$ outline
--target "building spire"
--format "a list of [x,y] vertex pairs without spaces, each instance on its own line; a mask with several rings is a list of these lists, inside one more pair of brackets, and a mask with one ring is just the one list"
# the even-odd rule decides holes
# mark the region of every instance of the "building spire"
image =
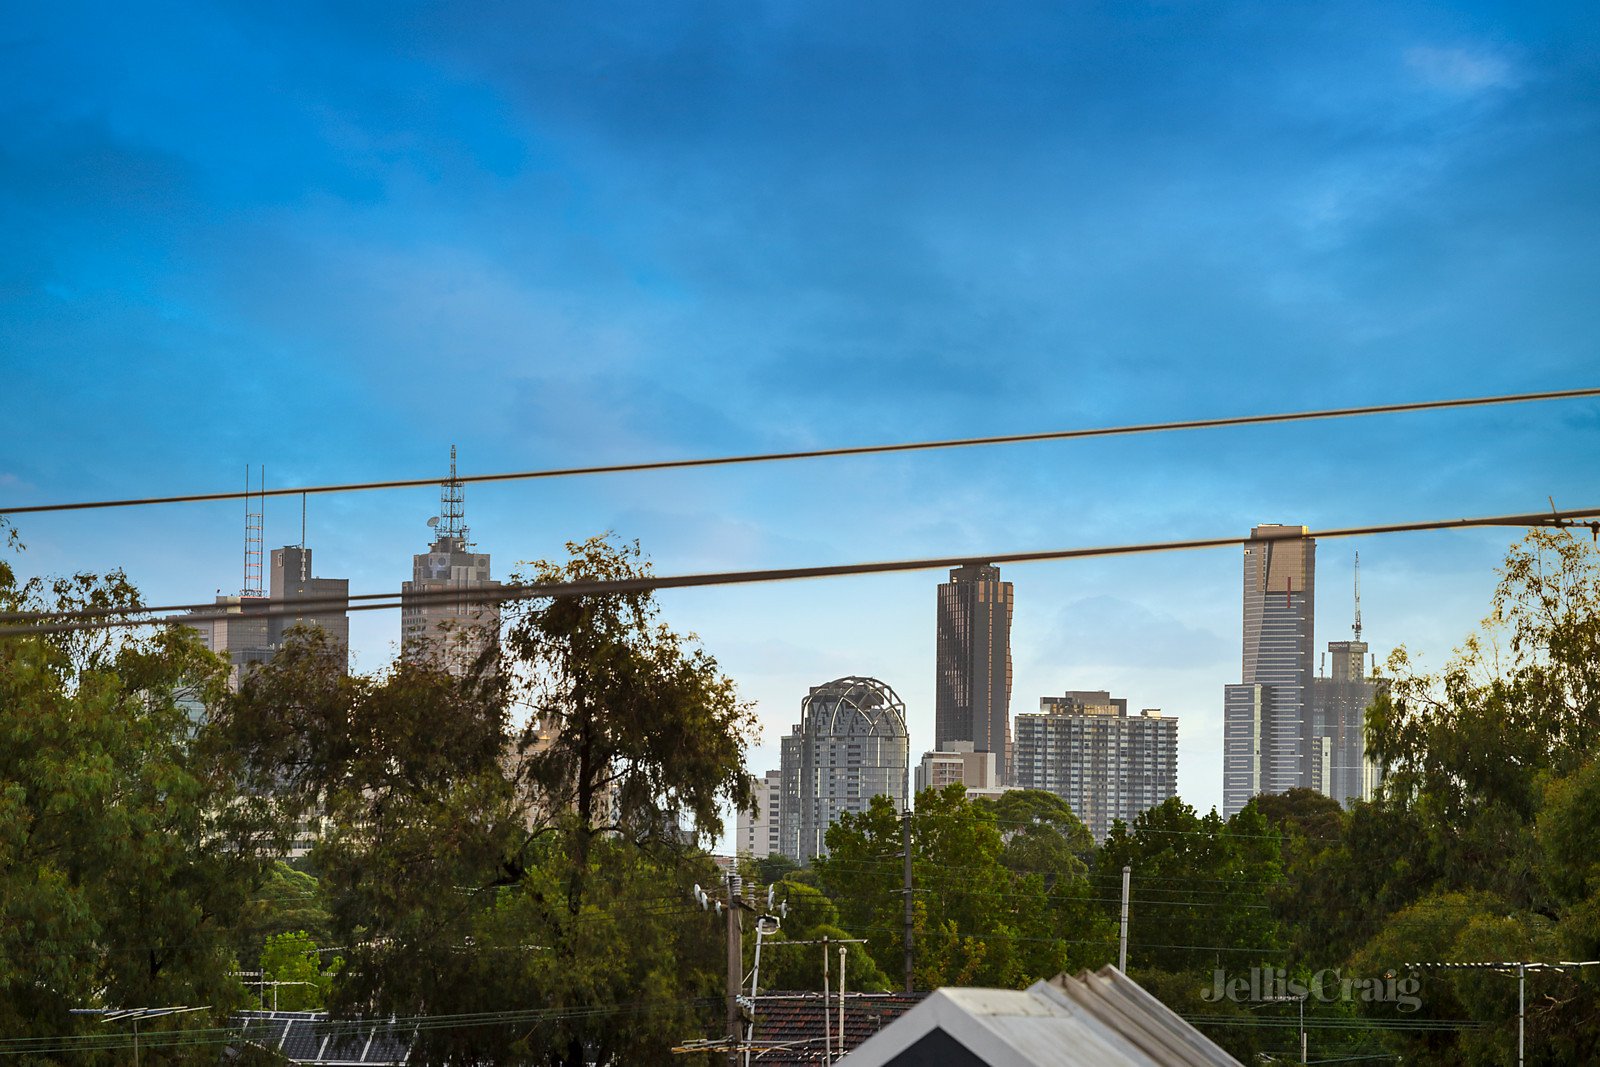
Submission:
[[1356,551],[1354,569],[1354,623],[1353,628],[1355,640],[1360,642],[1362,633],[1362,626],[1360,600],[1359,552]]

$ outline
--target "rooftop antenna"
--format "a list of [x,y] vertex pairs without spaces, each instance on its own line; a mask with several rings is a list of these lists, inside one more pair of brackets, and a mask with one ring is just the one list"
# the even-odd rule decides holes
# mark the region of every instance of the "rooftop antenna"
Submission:
[[458,540],[465,544],[469,531],[464,522],[464,488],[457,476],[457,460],[456,447],[451,445],[450,478],[441,484],[441,508],[436,528],[440,537]]
[[264,464],[261,468],[261,497],[251,497],[249,468],[247,463],[246,467],[245,502],[245,544],[243,586],[240,593],[241,599],[263,599],[262,578],[264,512]]
[[1361,641],[1362,630],[1360,596],[1359,551],[1355,552],[1354,577],[1354,623],[1353,627],[1354,637],[1357,642]]
[[307,494],[302,492],[302,525],[300,546],[300,579],[303,584],[308,578],[308,553],[306,549],[306,526],[307,504]]

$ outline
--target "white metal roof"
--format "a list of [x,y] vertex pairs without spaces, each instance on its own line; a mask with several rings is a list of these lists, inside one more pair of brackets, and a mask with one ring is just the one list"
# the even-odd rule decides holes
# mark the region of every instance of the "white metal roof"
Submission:
[[941,1030],[990,1067],[1240,1067],[1237,1061],[1111,965],[1098,972],[1041,981],[1024,991],[953,987],[939,990],[840,1061],[850,1067],[891,1067],[906,1050],[934,1030]]

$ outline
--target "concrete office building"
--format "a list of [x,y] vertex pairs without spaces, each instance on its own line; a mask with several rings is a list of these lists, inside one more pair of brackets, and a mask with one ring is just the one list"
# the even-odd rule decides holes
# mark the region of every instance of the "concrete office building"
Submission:
[[951,570],[948,582],[938,585],[936,646],[935,747],[947,751],[951,742],[972,742],[976,751],[994,753],[999,776],[1007,779],[1012,675],[1010,633],[1014,607],[1013,583],[1001,581],[999,568],[987,565],[970,565]]
[[346,607],[349,595],[349,580],[344,578],[320,578],[312,576],[312,550],[302,545],[274,549],[271,554],[269,577],[269,598],[275,609],[296,609],[292,614],[276,615],[269,619],[267,636],[270,645],[281,647],[286,633],[297,626],[317,627],[323,630],[331,641],[347,654],[349,642],[349,619]]
[[[322,628],[340,651],[341,670],[348,667],[349,624],[346,603],[349,593],[349,579],[312,577],[310,548],[300,545],[274,549],[271,554],[270,584],[264,597],[258,587],[249,594],[217,596],[214,610],[185,616],[179,620],[198,632],[205,647],[228,658],[230,665],[229,685],[236,690],[250,669],[270,660],[284,644],[286,634],[298,624]],[[294,608],[304,602],[306,610],[277,615],[278,610]],[[220,615],[220,618],[196,618],[202,615]]]
[[1278,793],[1296,787],[1317,785],[1312,755],[1320,746],[1313,738],[1310,711],[1314,637],[1315,541],[1306,536],[1306,527],[1264,524],[1253,529],[1243,554],[1243,646],[1241,683],[1224,687],[1224,726],[1223,815],[1233,816],[1257,793]]
[[483,598],[504,586],[491,578],[490,554],[471,551],[470,531],[464,522],[464,496],[462,483],[456,478],[456,451],[451,447],[451,477],[441,484],[441,514],[428,521],[436,537],[427,552],[413,556],[413,580],[402,583],[402,657],[408,660],[427,662],[459,675],[466,674],[498,640],[500,621],[499,602]]
[[874,795],[888,795],[898,811],[906,808],[909,747],[904,704],[887,684],[872,678],[846,677],[812,688],[802,702],[801,721],[781,743],[780,852],[801,863],[826,853],[825,831],[845,812],[864,812]]
[[752,776],[751,781],[758,809],[753,813],[742,809],[737,812],[735,848],[739,855],[760,859],[779,852],[782,791],[782,770],[768,770],[763,777]]
[[1048,791],[1066,800],[1097,841],[1102,843],[1116,819],[1130,825],[1140,813],[1177,795],[1177,718],[1147,708],[1135,716],[1128,715],[1128,702],[1105,691],[1067,691],[1063,696],[1041,698],[1039,713],[1018,714],[1015,725],[1014,774],[1017,786]]
[[270,619],[265,613],[271,602],[263,596],[218,595],[213,609],[181,616],[178,621],[196,631],[205,647],[229,660],[229,686],[236,691],[251,668],[269,661],[274,651],[269,641]]

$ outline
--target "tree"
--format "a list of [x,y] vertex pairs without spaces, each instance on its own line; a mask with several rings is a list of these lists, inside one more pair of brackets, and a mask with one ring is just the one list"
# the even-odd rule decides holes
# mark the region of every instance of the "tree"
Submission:
[[1129,932],[1128,969],[1135,978],[1145,966],[1173,973],[1208,975],[1216,968],[1243,969],[1255,964],[1281,965],[1284,961],[1281,931],[1266,903],[1267,888],[1281,880],[1280,841],[1253,802],[1228,821],[1213,811],[1203,816],[1175,797],[1138,815],[1131,829],[1117,821],[1097,857],[1097,884],[1108,915],[1119,909],[1121,868],[1130,866],[1132,895],[1136,900]]
[[[825,950],[836,952],[831,946],[793,945],[794,941],[849,940],[857,936],[841,928],[838,908],[814,886],[787,879],[774,885],[775,897],[784,904],[787,914],[778,933],[766,938],[761,967],[761,989],[766,990],[821,990],[823,970],[820,953]],[[849,945],[847,979],[852,990],[866,992],[883,992],[897,987],[882,970],[871,954],[858,945]],[[754,939],[747,936],[745,943],[749,963],[753,966]],[[834,985],[837,989],[837,958],[830,956]]]
[[[245,998],[232,948],[234,928],[269,867],[271,829],[238,803],[237,763],[194,709],[221,701],[225,668],[187,629],[171,628],[148,632],[44,632],[0,638],[0,1032],[10,1037],[73,1034],[84,1024],[68,1010],[79,1007],[207,1004],[214,1022]],[[137,607],[138,594],[120,573],[17,585],[12,568],[0,559],[0,608],[9,612]],[[197,1049],[193,1059],[215,1059],[215,1050]]]
[[[721,932],[690,900],[691,884],[715,881],[714,868],[685,838],[719,832],[718,804],[751,801],[742,761],[751,714],[709,656],[661,624],[649,594],[599,592],[537,600],[511,616],[501,659],[451,674],[432,661],[401,662],[379,677],[344,676],[314,634],[301,636],[251,678],[229,710],[230,735],[249,757],[254,781],[287,817],[315,807],[327,815],[326,831],[311,855],[328,903],[333,938],[350,948],[329,996],[334,1011],[370,1016],[472,1014],[476,1025],[420,1030],[417,1054],[430,1062],[580,1064],[654,1061],[687,1036],[720,1030]],[[598,538],[576,546],[567,565],[535,564],[531,575],[540,583],[623,580],[644,574],[636,549]],[[513,726],[511,707],[532,709],[530,729]]]
[[[1592,857],[1600,853],[1600,832],[1593,817],[1600,738],[1600,551],[1565,531],[1539,529],[1509,550],[1488,618],[1438,673],[1420,672],[1403,648],[1389,659],[1394,682],[1367,713],[1367,746],[1390,771],[1376,804],[1355,806],[1342,845],[1328,854],[1326,885],[1347,886],[1352,909],[1379,926],[1352,957],[1352,965],[1372,969],[1419,960],[1470,962],[1497,959],[1591,958],[1600,938],[1591,899],[1596,885]],[[1509,1048],[1515,984],[1494,973],[1474,972],[1431,977],[1428,996],[1431,1009],[1501,1022],[1492,1031],[1408,1036],[1402,1045],[1421,1062],[1502,1062]],[[1585,1062],[1600,1052],[1600,1007],[1591,978],[1543,974],[1530,983],[1529,1048],[1553,1062]]]
[[1458,823],[1485,807],[1498,806],[1523,819],[1531,816],[1540,794],[1535,778],[1542,772],[1569,775],[1593,757],[1600,734],[1600,552],[1565,531],[1535,529],[1509,551],[1493,600],[1492,613],[1439,674],[1418,673],[1403,647],[1390,660],[1393,684],[1368,713],[1368,746],[1389,771],[1385,792],[1401,802],[1431,805],[1443,822]]
[[267,870],[263,882],[239,919],[235,929],[234,946],[240,960],[257,958],[269,937],[301,931],[317,943],[327,942],[331,933],[330,919],[318,879],[279,860]]
[[[1015,869],[1007,866],[1008,845],[992,805],[968,802],[960,785],[920,793],[912,820],[914,892],[915,985],[925,989],[948,985],[987,985],[1012,988],[1104,960],[1109,942],[1105,920],[1088,901],[1088,886],[1079,868]],[[841,925],[867,939],[869,952],[886,973],[900,975],[904,909],[900,822],[891,802],[880,795],[860,814],[846,814],[827,832],[828,855],[814,861],[819,879],[840,910]],[[1021,836],[1025,847],[1041,846],[1042,836]]]
[[317,944],[304,930],[274,934],[267,938],[260,955],[259,966],[261,973],[261,1002],[263,1007],[271,1006],[274,1010],[299,1011],[317,1010],[324,1007],[328,989],[332,979],[342,965],[342,958],[334,956],[325,967]]
[[[517,613],[505,640],[519,670],[522,697],[533,713],[521,772],[549,809],[573,813],[568,835],[573,874],[569,887],[569,910],[580,910],[589,843],[598,832],[621,832],[639,841],[674,835],[685,822],[706,836],[721,834],[720,804],[724,801],[748,810],[755,798],[743,767],[754,716],[712,658],[660,623],[654,599],[647,591],[537,599]],[[563,565],[535,563],[528,577],[538,585],[624,582],[649,576],[639,548],[599,537],[567,545],[571,558]]]

